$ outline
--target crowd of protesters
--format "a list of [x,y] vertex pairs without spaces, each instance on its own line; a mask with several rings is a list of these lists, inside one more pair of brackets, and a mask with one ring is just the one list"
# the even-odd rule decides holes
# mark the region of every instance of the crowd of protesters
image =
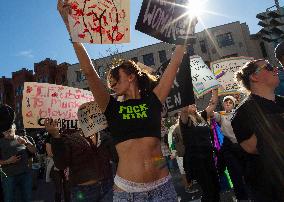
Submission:
[[[218,101],[218,89],[212,89],[212,97],[207,107],[199,112],[195,104],[182,108],[172,127],[166,128],[165,121],[162,117],[162,105],[165,101],[169,93],[186,50],[185,46],[177,45],[168,66],[159,80],[154,76],[143,70],[133,61],[129,60],[111,68],[107,78],[109,88],[115,92],[115,96],[111,95],[99,77],[83,45],[77,42],[72,42],[73,46],[81,67],[87,79],[91,91],[99,107],[106,117],[108,124],[108,129],[86,138],[80,128],[74,130],[59,128],[57,122],[48,117],[45,122],[45,129],[48,134],[43,146],[37,146],[32,137],[26,134],[24,130],[17,130],[15,126],[15,111],[7,105],[0,105],[0,152],[1,182],[3,193],[4,202],[31,201],[33,184],[31,171],[33,158],[40,149],[46,151],[45,166],[46,181],[54,182],[55,192],[54,201],[60,202],[63,198],[65,202],[88,201],[106,202],[111,201],[120,202],[133,201],[174,202],[178,201],[171,174],[174,166],[173,161],[175,157],[187,192],[194,193],[192,185],[196,180],[202,189],[202,202],[215,202],[220,201],[220,177],[224,171],[218,167],[220,160],[227,167],[237,201],[254,201],[259,202],[284,201],[284,98],[275,94],[275,90],[279,84],[278,69],[263,59],[254,60],[244,65],[236,74],[236,79],[247,93],[245,100],[241,104],[232,96],[225,96],[222,101],[223,111],[216,112]],[[220,126],[224,138],[220,150],[216,152],[211,124],[213,118]],[[69,33],[68,16],[71,7],[65,2],[58,0],[58,9]],[[280,63],[284,65],[284,43],[280,43],[275,50],[275,54]],[[120,101],[116,100],[119,95]]]

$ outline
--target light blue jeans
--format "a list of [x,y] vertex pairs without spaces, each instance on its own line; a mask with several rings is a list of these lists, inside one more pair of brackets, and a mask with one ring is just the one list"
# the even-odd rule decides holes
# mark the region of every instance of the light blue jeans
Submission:
[[15,200],[19,200],[22,202],[29,202],[31,201],[32,193],[32,174],[29,170],[29,172],[22,173],[14,176],[3,177],[2,180],[2,185],[4,196],[4,202],[14,202]]
[[127,192],[114,190],[114,193],[113,202],[177,202],[177,194],[174,187],[172,180],[173,179],[169,179],[167,182],[150,191],[140,192],[129,193]]

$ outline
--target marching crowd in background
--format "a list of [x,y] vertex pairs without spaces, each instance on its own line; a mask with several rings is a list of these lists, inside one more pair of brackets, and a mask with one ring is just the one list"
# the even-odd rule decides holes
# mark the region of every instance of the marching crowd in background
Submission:
[[[254,60],[244,65],[236,74],[236,79],[247,93],[246,97],[241,103],[233,96],[225,96],[222,101],[223,111],[215,111],[218,104],[218,89],[212,90],[212,97],[207,107],[198,112],[195,103],[181,109],[173,124],[167,126],[162,116],[163,105],[170,91],[180,64],[186,50],[185,46],[177,45],[167,68],[159,80],[139,67],[135,62],[129,60],[111,68],[108,75],[108,86],[120,99],[111,95],[99,77],[82,43],[72,42],[77,57],[96,101],[108,122],[108,129],[86,138],[81,130],[59,129],[55,120],[46,119],[45,123],[46,137],[44,143],[37,147],[33,139],[23,130],[17,130],[14,123],[15,114],[12,108],[6,105],[0,106],[0,154],[2,197],[5,202],[21,201],[26,202],[31,201],[33,183],[31,169],[32,158],[39,158],[38,151],[44,148],[46,181],[53,181],[55,189],[54,201],[92,201],[105,202],[110,201],[119,202],[136,201],[140,202],[149,201],[157,202],[162,201],[173,202],[178,200],[171,174],[176,159],[185,189],[189,193],[197,192],[191,186],[196,182],[201,186],[203,202],[220,202],[220,179],[227,167],[237,201],[254,201],[259,202],[284,201],[284,98],[273,93],[279,84],[278,69],[263,59]],[[220,128],[224,137],[220,149],[216,150],[213,136],[211,120],[215,120]],[[69,33],[68,19],[69,5],[59,0],[58,9]],[[275,54],[280,63],[284,65],[284,43],[280,43],[275,50]]]

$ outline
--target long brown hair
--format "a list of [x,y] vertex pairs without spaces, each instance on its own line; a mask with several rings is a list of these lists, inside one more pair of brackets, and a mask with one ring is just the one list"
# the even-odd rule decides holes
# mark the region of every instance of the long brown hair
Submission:
[[120,64],[111,68],[110,69],[108,73],[107,78],[109,88],[111,88],[111,81],[115,80],[116,81],[120,80],[119,79],[119,69],[123,69],[124,72],[128,75],[134,74],[135,75],[137,79],[137,83],[138,87],[141,97],[143,97],[150,93],[154,88],[157,84],[157,79],[156,77],[145,70],[142,70],[134,61],[130,60],[125,60],[127,61],[124,61]]

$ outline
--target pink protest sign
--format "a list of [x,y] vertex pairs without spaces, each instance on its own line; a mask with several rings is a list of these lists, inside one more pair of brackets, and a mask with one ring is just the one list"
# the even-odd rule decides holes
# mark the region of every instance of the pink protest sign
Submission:
[[71,37],[74,42],[90,43],[103,44],[107,44],[128,43],[130,40],[130,0],[70,0],[72,12],[68,19],[69,19],[69,24],[71,31]]
[[29,82],[25,82],[24,87],[22,105],[22,112],[24,127],[27,128],[44,128],[44,120],[49,117],[58,121],[58,126],[61,128],[79,128],[77,113],[79,107],[84,103],[89,102],[94,100],[92,93],[89,91],[70,87],[52,84],[44,83]]

